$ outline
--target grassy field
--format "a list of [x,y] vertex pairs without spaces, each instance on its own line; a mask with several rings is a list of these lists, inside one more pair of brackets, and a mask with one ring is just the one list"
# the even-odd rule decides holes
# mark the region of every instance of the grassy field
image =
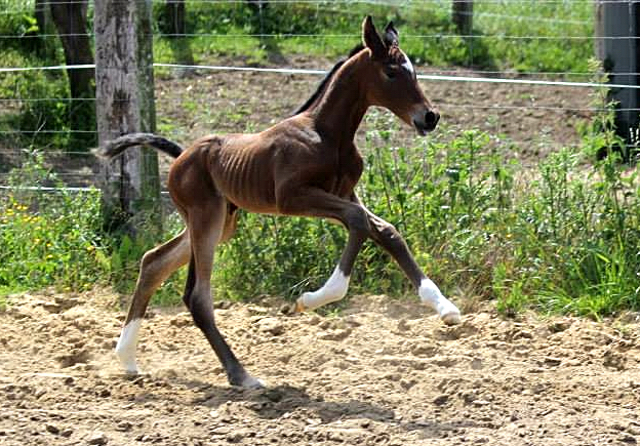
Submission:
[[[450,19],[450,2],[440,1],[387,2],[383,4],[331,2],[273,3],[259,15],[243,2],[213,2],[187,1],[186,38],[173,38],[163,35],[163,2],[153,2],[156,27],[154,51],[156,62],[200,64],[220,62],[248,65],[291,64],[289,57],[303,55],[309,60],[316,56],[333,59],[343,56],[360,40],[360,25],[365,14],[372,14],[381,28],[390,19],[401,29],[403,47],[416,63],[437,67],[463,66],[492,71],[554,73],[554,77],[562,77],[561,73],[589,73],[588,60],[593,54],[593,8],[592,1],[552,2],[537,3],[525,1],[496,2],[492,0],[476,2],[473,36],[459,37]],[[9,146],[23,146],[34,143],[37,148],[85,150],[76,143],[68,120],[74,103],[52,99],[68,97],[68,82],[64,71],[1,73],[0,78],[0,97],[28,99],[22,102],[9,102],[0,117],[0,141]],[[11,67],[43,66],[64,63],[63,51],[53,28],[38,30],[35,20],[33,0],[0,0],[3,13],[0,17],[1,52],[4,66]],[[16,128],[28,133],[10,134]],[[160,75],[167,70],[157,69]]]
[[[588,60],[593,54],[592,40],[588,38],[593,34],[593,2],[585,0],[574,2],[537,3],[525,1],[476,1],[473,36],[459,36],[450,18],[451,3],[444,1],[427,1],[397,2],[398,6],[355,3],[348,6],[339,2],[293,3],[273,3],[260,14],[253,13],[244,3],[214,4],[187,2],[188,20],[188,33],[196,35],[180,44],[171,39],[156,38],[156,61],[175,62],[190,58],[202,63],[212,58],[227,57],[242,57],[247,63],[267,64],[293,54],[319,55],[332,58],[344,55],[360,40],[360,25],[365,14],[371,14],[381,28],[387,21],[392,20],[400,30],[404,48],[416,63],[438,66],[459,65],[495,70],[510,70],[530,72],[588,72]],[[566,37],[581,38],[574,41]],[[188,48],[192,54],[184,55]],[[161,8],[156,5],[158,16]]]

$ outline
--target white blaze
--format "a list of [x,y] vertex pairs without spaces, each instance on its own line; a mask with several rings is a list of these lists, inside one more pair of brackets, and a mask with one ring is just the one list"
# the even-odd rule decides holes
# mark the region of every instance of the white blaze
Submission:
[[123,368],[124,368],[127,373],[138,373],[138,369],[135,357],[138,340],[141,319],[134,319],[125,325],[120,336],[115,350]]
[[406,62],[402,63],[402,67],[406,69],[409,73],[413,74],[414,73],[414,69],[412,64],[409,58],[408,58],[405,53],[404,57]]
[[298,304],[304,309],[314,309],[326,304],[332,302],[342,299],[346,295],[349,283],[349,276],[345,276],[338,265],[334,270],[331,276],[321,288],[313,292],[305,292],[298,300]]
[[460,311],[454,304],[445,297],[444,297],[439,289],[432,280],[426,278],[421,281],[419,289],[419,294],[421,301],[432,307],[439,315],[442,320],[448,325],[452,325],[460,323]]

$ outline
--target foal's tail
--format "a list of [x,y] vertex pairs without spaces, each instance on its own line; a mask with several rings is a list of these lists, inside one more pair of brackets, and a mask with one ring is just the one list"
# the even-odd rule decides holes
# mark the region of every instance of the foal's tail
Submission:
[[107,143],[103,148],[97,152],[101,156],[110,159],[120,154],[130,147],[137,146],[146,146],[154,148],[176,159],[184,151],[182,147],[175,143],[165,138],[149,133],[131,133],[120,137]]

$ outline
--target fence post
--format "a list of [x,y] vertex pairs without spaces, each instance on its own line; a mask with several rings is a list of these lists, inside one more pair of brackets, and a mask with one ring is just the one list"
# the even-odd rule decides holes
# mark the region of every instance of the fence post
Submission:
[[[616,2],[597,0],[595,26],[596,42],[595,49],[597,58],[602,61],[604,70],[609,73],[610,82],[616,84],[638,85],[638,73],[640,66],[640,45],[637,39],[640,34],[640,6],[634,1],[620,1]],[[631,130],[638,127],[640,100],[640,90],[628,88],[611,89],[610,95],[611,99],[619,103],[616,115],[616,125],[618,134],[631,144]]]
[[452,21],[455,25],[458,33],[464,36],[468,36],[472,34],[473,24],[473,0],[452,0]]
[[[68,0],[64,2],[53,0],[49,0],[51,15],[64,50],[66,64],[71,66],[85,64],[93,64],[93,54],[91,46],[91,41],[87,28],[88,0]],[[72,132],[67,149],[71,151],[84,151],[95,145],[95,135],[93,131],[95,127],[95,109],[92,103],[85,99],[94,97],[93,81],[94,77],[94,70],[89,68],[83,69],[67,69],[71,99],[69,110],[69,123],[72,131],[79,131],[76,133]]]
[[[133,132],[155,132],[155,118],[151,13],[151,2],[147,0],[139,1],[125,1],[95,0],[94,19],[96,61],[96,108],[98,135],[100,145],[121,135]],[[121,228],[134,235],[141,223],[148,225],[145,229],[160,229],[162,220],[161,212],[158,162],[156,152],[145,148],[134,148],[127,151],[115,161],[103,163],[101,174],[105,226],[111,230]]]

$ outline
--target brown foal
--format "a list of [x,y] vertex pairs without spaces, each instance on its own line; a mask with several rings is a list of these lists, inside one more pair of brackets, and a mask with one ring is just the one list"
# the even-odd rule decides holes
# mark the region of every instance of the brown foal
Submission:
[[187,227],[180,235],[145,254],[131,305],[116,350],[124,368],[133,374],[138,371],[135,354],[140,323],[152,294],[169,275],[188,262],[188,278],[183,299],[192,314],[195,324],[202,330],[224,367],[231,385],[260,388],[262,382],[248,374],[215,326],[210,283],[215,247],[232,236],[236,226],[237,210],[271,214],[328,218],[341,222],[348,231],[347,245],[330,279],[317,291],[304,293],[297,301],[297,311],[312,309],[345,297],[354,261],[364,241],[369,237],[393,257],[416,288],[422,301],[434,308],[446,324],[460,323],[460,312],[425,275],[415,261],[402,237],[392,225],[373,214],[360,201],[353,190],[363,171],[362,157],[354,143],[354,136],[369,105],[386,107],[422,135],[435,129],[439,116],[419,87],[411,62],[398,46],[398,33],[390,22],[381,38],[370,18],[363,21],[363,46],[333,68],[316,93],[295,115],[260,133],[202,137],[186,151],[166,139],[150,134],[126,135],[110,143],[101,154],[110,158],[135,145],[148,145],[177,158],[169,172],[168,186],[171,196]]

